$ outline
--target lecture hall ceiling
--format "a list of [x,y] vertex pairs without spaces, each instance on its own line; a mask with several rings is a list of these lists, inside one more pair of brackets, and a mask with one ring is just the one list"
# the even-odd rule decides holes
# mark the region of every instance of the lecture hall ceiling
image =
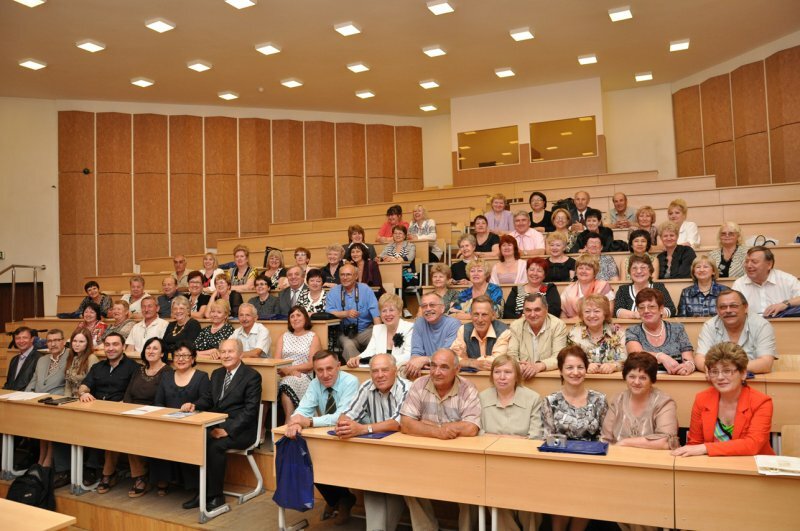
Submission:
[[[435,17],[422,0],[258,0],[256,5],[239,11],[221,0],[52,0],[32,9],[11,0],[0,0],[0,96],[274,108],[418,116],[448,112],[450,98],[599,76],[605,91],[676,81],[800,29],[800,0],[452,0],[455,12]],[[159,34],[145,27],[144,21],[161,17],[177,24],[174,30]],[[612,23],[607,10],[630,4],[634,19]],[[361,26],[361,34],[343,38],[332,26],[350,20]],[[89,38],[105,44],[107,49],[93,54],[77,48],[75,42]],[[508,31],[528,26],[536,38],[515,43]],[[44,61],[48,67],[35,72],[19,66],[19,61],[28,57]],[[254,45],[270,41],[280,46],[282,52],[267,56],[257,52]],[[211,70],[200,73],[187,69],[187,62],[198,58],[214,65]],[[422,48],[439,44],[448,54],[432,59],[423,54]],[[689,50],[669,53],[669,42],[691,38]],[[156,84],[145,89],[131,85],[132,77],[152,78]],[[352,62],[365,62],[371,70],[354,74],[345,67]],[[598,64],[579,66],[577,56],[596,53]],[[651,70],[655,80],[636,84],[633,74]],[[499,67],[511,67],[517,75],[500,79],[494,73]],[[218,98],[219,91],[236,91],[240,98],[226,102]],[[280,84],[287,78],[299,79],[304,86],[289,89]],[[425,91],[418,83],[432,78],[440,87]],[[357,99],[355,91],[373,90],[375,98]],[[427,114],[418,107],[433,103],[439,110]]]

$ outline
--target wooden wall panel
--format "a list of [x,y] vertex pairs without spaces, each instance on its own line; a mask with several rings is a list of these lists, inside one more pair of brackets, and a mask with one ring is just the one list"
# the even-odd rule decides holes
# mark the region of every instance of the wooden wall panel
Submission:
[[412,126],[396,126],[395,131],[395,142],[397,174],[397,191],[409,191],[422,190],[424,186],[423,179],[422,134],[421,128]]
[[797,172],[800,167],[800,123],[796,123],[772,129],[770,133],[771,156],[772,170],[772,183],[796,182],[800,181],[800,173]]
[[767,91],[770,127],[774,128],[789,124],[800,123],[800,78],[800,45],[795,47],[780,51],[767,58],[765,62],[767,83]]
[[335,175],[335,155],[334,124],[330,122],[304,122],[305,140],[305,172],[306,176],[324,176],[331,177]]
[[206,117],[204,121],[205,157],[205,175],[237,175],[237,119],[227,117]]
[[733,139],[733,131],[731,109],[730,76],[727,74],[709,78],[700,85],[704,145],[707,146],[721,142],[725,142]]
[[700,105],[700,89],[697,85],[682,89],[673,94],[673,108],[676,148],[677,154],[693,149],[702,148],[703,144]]
[[272,120],[272,140],[273,174],[277,176],[303,176],[303,123],[295,120]]
[[188,233],[177,233],[173,231],[170,236],[171,240],[173,254],[183,253],[184,254],[201,254],[205,252],[204,240],[202,232]]
[[394,130],[392,126],[377,124],[368,124],[366,128],[367,162],[367,183],[368,189],[367,198],[369,203],[391,201],[393,194],[396,190],[395,175],[395,145]]
[[107,275],[129,273],[133,271],[132,236],[129,232],[128,234],[98,234],[98,275]]
[[218,237],[235,237],[238,233],[238,204],[236,200],[238,192],[237,175],[237,119],[225,117],[206,117],[204,123],[205,153],[205,173],[206,207],[205,211],[206,235],[206,246],[215,248]]
[[271,145],[270,120],[251,118],[239,120],[239,155],[240,159],[239,196],[240,220],[240,234],[262,234],[268,232],[270,222],[272,217],[271,200]]
[[136,232],[134,244],[135,256],[135,262],[138,263],[141,259],[162,257],[170,255],[169,248],[169,238],[167,233],[148,233]]
[[273,218],[274,222],[298,221],[304,219],[304,180],[302,176],[295,176],[289,175],[283,176],[279,175],[275,175],[273,179],[273,184],[275,191],[274,211]]
[[133,146],[134,157],[133,161],[134,173],[154,173],[167,175],[167,152],[168,148],[167,125],[167,116],[151,114],[138,114],[133,117]]
[[706,147],[705,152],[705,174],[716,176],[716,183],[718,187],[731,186],[736,186],[736,180],[734,164],[734,148],[733,141],[728,141],[714,144]]
[[677,154],[677,165],[678,177],[687,177],[705,175],[705,171],[703,153],[702,149],[692,149]]
[[239,122],[239,175],[270,175],[271,157],[270,120],[255,118],[241,118]]
[[97,234],[112,234],[131,233],[131,174],[105,173],[99,173],[96,178],[97,188]]
[[363,124],[347,123],[336,123],[336,146],[338,206],[348,206],[366,203],[366,185],[365,128]]
[[202,117],[174,115],[169,117],[169,155],[170,173],[175,174],[191,174],[202,175],[203,171],[203,121]]
[[760,132],[735,139],[736,182],[738,186],[743,186],[763,184],[771,184],[770,173],[769,150],[767,132]]
[[86,167],[94,172],[94,113],[77,111],[59,111],[58,116],[58,167],[60,172],[80,172]]
[[95,275],[95,239],[94,234],[87,235],[81,234],[60,234],[59,241],[60,283],[60,292],[66,294],[83,294],[84,277]]
[[[169,230],[168,223],[168,212],[167,197],[168,183],[166,173],[139,173],[134,176],[134,228],[136,235],[135,245],[136,249],[135,259],[165,256],[169,254],[169,249],[166,236]],[[146,235],[163,235],[164,246],[140,246],[139,237]],[[159,254],[150,254],[155,249],[159,249]]]
[[172,174],[170,178],[170,199],[171,229],[173,233],[202,233],[203,223],[202,175]]
[[746,135],[765,132],[767,128],[766,93],[764,78],[764,65],[763,60],[745,65],[731,72],[731,95],[733,111],[733,120],[735,139]]
[[335,201],[332,199],[336,197],[336,181],[334,176],[306,176],[306,185],[308,192],[306,198],[306,219],[315,219],[336,217],[337,211]]
[[97,173],[125,173],[130,174],[132,168],[131,137],[132,118],[131,114],[113,113],[96,113],[96,145]]
[[94,174],[85,175],[81,172],[61,172],[58,177],[59,199],[59,234],[95,234],[95,198],[94,194],[95,178]]

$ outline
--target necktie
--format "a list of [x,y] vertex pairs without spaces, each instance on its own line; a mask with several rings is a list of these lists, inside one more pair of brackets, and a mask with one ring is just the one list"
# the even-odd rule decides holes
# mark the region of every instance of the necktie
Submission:
[[293,289],[291,293],[291,302],[292,306],[296,305],[297,301],[297,290],[295,290]]
[[584,224],[585,224],[585,219],[583,214],[581,212],[579,215],[579,223]]
[[16,379],[21,371],[22,368],[28,355],[24,355],[24,356],[20,355],[16,369],[15,379]]
[[331,414],[335,413],[336,409],[337,409],[335,400],[333,394],[333,388],[327,388],[328,397],[326,403],[324,414]]
[[222,399],[225,395],[231,382],[232,378],[232,373],[227,371],[224,381],[221,396],[220,394],[220,399]]

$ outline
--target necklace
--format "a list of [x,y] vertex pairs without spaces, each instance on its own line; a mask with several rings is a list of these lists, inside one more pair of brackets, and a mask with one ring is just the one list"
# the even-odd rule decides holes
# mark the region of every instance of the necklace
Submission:
[[654,333],[650,332],[644,324],[642,325],[645,332],[649,336],[657,338],[663,336],[663,335],[665,331],[665,326],[663,321],[662,320],[660,330],[658,333]]
[[176,325],[174,329],[172,331],[172,336],[174,337],[180,335],[183,331],[186,325],[186,323],[182,324],[182,325],[177,323],[177,321],[176,320]]

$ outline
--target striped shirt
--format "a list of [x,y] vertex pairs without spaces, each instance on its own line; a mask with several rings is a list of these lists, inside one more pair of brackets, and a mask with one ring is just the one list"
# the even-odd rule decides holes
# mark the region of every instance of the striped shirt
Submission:
[[343,414],[361,424],[379,423],[388,420],[394,420],[400,423],[400,409],[406,398],[412,383],[403,378],[397,377],[391,389],[385,395],[377,388],[371,379],[366,381],[360,386],[354,399],[348,408]]
[[446,423],[463,421],[470,422],[480,427],[481,408],[478,393],[474,385],[462,377],[457,376],[451,389],[444,398],[440,397],[432,381],[429,376],[422,376],[415,381],[402,408],[401,414],[414,419],[440,426]]

